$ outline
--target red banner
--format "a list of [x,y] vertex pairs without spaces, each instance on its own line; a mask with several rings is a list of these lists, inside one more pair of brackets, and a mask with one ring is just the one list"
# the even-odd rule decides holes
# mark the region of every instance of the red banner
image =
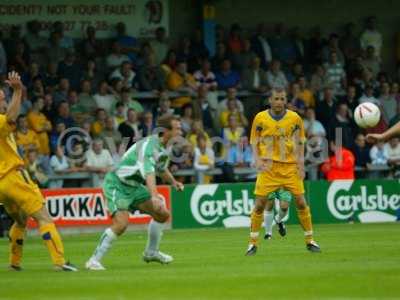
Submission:
[[[43,195],[46,200],[46,205],[50,215],[58,227],[77,227],[103,225],[107,225],[111,224],[111,220],[103,193],[101,188],[80,188],[78,189],[65,189],[43,190]],[[130,214],[129,222],[132,224],[146,224],[150,222],[151,216],[137,212]],[[170,210],[170,188],[167,186],[160,186],[156,188],[161,196],[164,197],[167,208]],[[28,224],[28,228],[35,228],[36,224],[33,220],[29,220]]]

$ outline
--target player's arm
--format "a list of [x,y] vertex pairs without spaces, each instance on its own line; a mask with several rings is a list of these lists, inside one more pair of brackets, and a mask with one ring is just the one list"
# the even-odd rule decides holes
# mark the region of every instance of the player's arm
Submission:
[[184,185],[180,182],[175,179],[171,172],[170,172],[167,167],[160,175],[160,176],[164,182],[166,182],[172,185],[175,189],[179,191],[183,191],[184,187]]
[[399,122],[387,130],[383,133],[379,134],[368,134],[366,138],[367,138],[367,141],[372,143],[381,141],[385,141],[397,135],[400,135],[400,122]]
[[260,158],[258,150],[258,144],[260,143],[261,133],[262,129],[259,123],[259,119],[257,115],[253,121],[250,136],[250,144],[252,148],[252,153],[255,166],[257,170],[263,170],[265,167],[263,160]]
[[306,138],[305,137],[305,133],[304,124],[301,118],[299,116],[298,129],[295,136],[295,141],[296,145],[295,150],[296,151],[295,155],[299,171],[299,174],[302,179],[306,178],[305,177],[305,142]]
[[8,74],[8,80],[6,80],[6,83],[13,89],[13,93],[11,101],[9,104],[8,109],[6,113],[6,115],[8,122],[13,123],[15,122],[19,114],[21,106],[22,94],[22,88],[23,86],[20,77],[18,73],[13,71]]

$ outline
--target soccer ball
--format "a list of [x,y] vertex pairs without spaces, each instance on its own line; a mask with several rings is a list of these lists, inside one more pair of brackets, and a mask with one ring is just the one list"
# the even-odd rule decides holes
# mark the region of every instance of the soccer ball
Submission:
[[368,128],[376,126],[379,122],[381,115],[381,114],[380,110],[378,106],[370,102],[366,102],[361,104],[357,106],[354,112],[354,119],[357,125],[362,128]]

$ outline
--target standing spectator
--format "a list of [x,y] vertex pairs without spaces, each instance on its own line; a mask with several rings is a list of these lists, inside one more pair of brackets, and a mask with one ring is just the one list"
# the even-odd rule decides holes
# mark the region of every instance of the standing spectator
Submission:
[[244,48],[244,44],[241,35],[242,35],[242,31],[239,25],[237,24],[233,24],[231,27],[230,34],[228,40],[228,45],[230,52],[234,54],[238,54],[242,52]]
[[132,69],[132,65],[130,61],[126,61],[122,63],[120,67],[114,70],[110,75],[110,79],[114,79],[115,78],[119,79],[123,81],[123,86],[127,88],[130,88],[134,86],[134,82],[136,75],[136,74]]
[[341,37],[339,41],[339,45],[344,55],[347,62],[354,59],[358,55],[360,48],[360,43],[359,39],[355,36],[354,32],[355,24],[351,22],[345,25],[345,32],[343,36]]
[[[54,155],[51,156],[50,161],[50,166],[53,173],[57,175],[61,175],[63,174],[75,172],[75,168],[70,168],[68,160],[66,156],[65,157],[64,149],[62,146],[58,146],[56,151]],[[53,180],[49,182],[49,188],[51,189],[58,188],[62,188],[64,184],[64,180],[63,179],[59,179],[57,180]]]
[[89,59],[86,63],[83,70],[83,76],[82,74],[83,79],[88,80],[92,83],[91,84],[92,88],[97,89],[99,85],[99,84],[104,78],[104,74],[98,69],[95,61],[91,59]]
[[61,37],[60,44],[61,47],[64,48],[69,51],[75,51],[74,46],[74,42],[72,38],[68,36],[65,35],[64,30],[64,26],[63,22],[57,21],[53,23],[53,31],[58,33],[60,36]]
[[197,86],[205,85],[206,86],[208,90],[216,90],[218,85],[217,84],[216,78],[215,74],[211,71],[211,65],[209,61],[205,59],[202,63],[201,65],[201,69],[196,71],[194,74],[194,77],[196,81]]
[[381,57],[381,51],[383,44],[383,40],[382,35],[376,28],[376,18],[377,17],[371,16],[367,18],[366,22],[366,26],[360,37],[360,41],[361,47],[364,51],[368,46],[372,46],[374,47],[376,56],[380,59]]
[[197,97],[193,102],[193,110],[194,118],[196,119],[200,119],[204,125],[205,130],[210,133],[212,133],[215,129],[215,122],[213,116],[215,113],[214,111],[209,104],[207,98],[208,90],[206,85],[201,85],[198,89],[197,93]]
[[344,147],[340,147],[336,145],[334,141],[330,141],[329,145],[332,154],[326,162],[321,166],[321,170],[325,175],[325,176],[328,181],[341,180],[347,180],[354,179],[354,173],[355,159],[353,153],[349,150]]
[[327,42],[326,41],[322,36],[321,27],[317,26],[312,29],[311,34],[312,35],[309,41],[308,42],[309,54],[308,61],[311,65],[320,64],[322,63],[322,50],[324,46],[325,46]]
[[227,51],[226,46],[224,43],[220,42],[217,45],[216,49],[216,53],[212,59],[211,62],[212,68],[215,73],[219,69],[222,64],[224,60],[229,60],[230,58],[230,56]]
[[336,112],[336,101],[334,97],[332,88],[328,86],[324,90],[324,94],[323,101],[317,104],[316,107],[316,113],[317,119],[321,122],[325,129],[326,128],[330,128],[330,123],[334,117]]
[[339,47],[339,38],[337,34],[336,33],[332,33],[329,38],[328,45],[325,46],[322,50],[322,58],[324,62],[328,62],[330,59],[332,53],[335,52],[337,57],[337,61],[343,66],[345,65],[345,58],[342,52]]
[[69,80],[70,84],[73,89],[78,89],[79,87],[80,82],[82,78],[82,70],[81,66],[77,63],[75,53],[73,52],[68,52],[64,60],[59,63],[58,68],[58,75],[62,78],[66,78]]
[[126,26],[123,22],[119,22],[116,26],[117,35],[116,38],[117,43],[119,44],[121,48],[121,52],[129,56],[130,61],[135,62],[137,55],[139,51],[139,46],[136,38],[132,36],[127,35],[126,30]]
[[326,131],[324,127],[321,122],[317,121],[315,116],[315,112],[313,108],[307,108],[306,111],[304,122],[304,128],[306,133],[306,137],[309,138],[318,137],[322,138],[326,136]]
[[190,94],[196,90],[196,83],[194,78],[191,74],[187,72],[187,63],[183,61],[178,63],[176,70],[171,72],[168,77],[168,88],[172,91],[180,92],[188,95],[179,97],[173,100],[173,107],[181,107],[187,103],[191,101]]
[[41,64],[45,61],[44,57],[43,53],[44,54],[47,48],[47,43],[45,38],[40,35],[41,28],[41,24],[36,20],[31,20],[33,21],[29,21],[26,25],[27,32],[24,38],[25,43],[28,45],[29,51],[32,59],[40,64]]
[[53,63],[58,65],[65,57],[66,53],[67,55],[67,50],[61,46],[61,37],[59,33],[57,32],[51,32],[46,51],[46,54],[48,63]]
[[315,106],[315,99],[313,91],[308,87],[307,80],[305,76],[304,75],[300,75],[297,80],[299,87],[298,97],[303,100],[304,104],[305,102],[306,107],[310,107],[314,108]]
[[338,61],[337,52],[333,51],[331,51],[328,63],[325,64],[325,67],[327,75],[328,80],[333,86],[335,95],[339,95],[341,94],[343,90],[343,86],[345,86],[346,74],[342,64]]
[[291,34],[291,41],[293,44],[296,54],[296,59],[302,66],[304,63],[308,53],[305,40],[304,39],[302,35],[299,27],[296,27],[292,29]]
[[362,60],[361,65],[362,67],[371,71],[373,77],[376,78],[377,76],[381,71],[381,65],[380,60],[375,54],[375,50],[372,46],[368,46],[366,50],[366,57]]
[[386,123],[389,124],[390,120],[396,116],[396,112],[398,104],[398,103],[395,98],[394,98],[390,92],[390,87],[389,83],[386,82],[382,84],[381,89],[381,93],[379,97],[379,101],[382,109],[383,115],[383,117]]
[[66,78],[60,78],[58,86],[56,90],[54,91],[53,95],[54,105],[57,106],[62,102],[67,101],[68,101],[68,93],[70,89],[70,83],[68,79]]
[[40,148],[40,146],[37,134],[32,130],[28,128],[28,125],[27,120],[25,115],[20,115],[17,119],[17,129],[15,134],[16,142],[22,157],[27,158],[28,151],[31,149],[36,149],[36,150]]
[[240,77],[239,73],[231,69],[231,61],[227,59],[224,59],[222,63],[220,69],[220,71],[216,73],[216,79],[218,86],[219,89],[224,90],[230,88],[236,88],[240,86]]
[[145,64],[139,69],[138,76],[139,89],[142,91],[149,91],[158,92],[164,90],[166,86],[166,77],[161,67],[155,64],[155,59],[153,53],[145,58]]
[[327,76],[325,68],[321,65],[316,65],[315,69],[311,77],[310,86],[311,90],[316,96],[319,100],[321,97],[321,93],[324,88],[328,86],[329,82],[328,76]]
[[82,47],[83,55],[86,61],[90,60],[91,59],[97,60],[99,58],[103,56],[104,48],[102,41],[96,38],[96,31],[94,27],[89,25],[86,29],[86,37],[83,41],[82,43]]
[[227,109],[221,112],[220,117],[220,124],[223,128],[228,126],[229,124],[229,119],[233,116],[235,116],[240,126],[245,127],[247,127],[248,123],[248,119],[244,116],[243,112],[240,111],[237,105],[237,103],[235,99],[229,99],[227,103]]
[[100,84],[98,92],[93,97],[96,103],[98,108],[101,108],[105,110],[107,114],[111,114],[112,113],[112,109],[117,101],[116,97],[110,92],[110,88],[107,82],[108,81],[103,80]]
[[194,55],[192,46],[190,38],[186,36],[181,39],[181,40],[179,49],[177,53],[177,60],[180,61],[186,61],[187,63],[189,72],[194,72],[197,68],[195,67],[198,67],[197,62],[197,57]]
[[182,107],[182,113],[181,122],[183,133],[186,134],[191,130],[191,127],[193,123],[193,106],[190,104],[186,104],[186,105]]
[[288,82],[285,75],[281,70],[281,64],[279,60],[274,59],[271,63],[271,69],[267,72],[266,77],[267,75],[267,81],[270,88],[273,89],[280,88],[287,89],[288,86]]
[[343,99],[343,103],[344,102],[348,105],[349,109],[350,112],[353,113],[355,109],[359,104],[359,101],[356,95],[356,87],[353,85],[349,85],[347,88],[347,92]]
[[337,107],[336,113],[333,119],[329,124],[330,132],[329,130],[329,135],[328,140],[335,140],[338,136],[336,131],[341,128],[341,138],[343,147],[350,149],[353,147],[354,139],[353,130],[354,132],[354,125],[350,116],[348,107],[346,103],[340,103]]
[[224,128],[222,130],[222,137],[226,148],[227,160],[236,160],[232,158],[234,157],[238,157],[238,152],[242,149],[239,149],[239,145],[240,141],[244,134],[244,128],[240,126],[240,124],[238,121],[237,116],[233,115],[230,115],[228,121],[228,125]]
[[61,121],[60,121],[56,123],[55,124],[53,131],[50,134],[50,145],[51,153],[56,153],[60,137],[66,129],[66,124]]
[[256,36],[253,37],[252,42],[252,47],[257,56],[261,59],[261,67],[265,70],[272,60],[272,55],[271,48],[268,42],[267,37],[267,28],[265,24],[266,23],[260,23],[257,28],[257,32]]
[[25,73],[29,70],[29,66],[31,59],[30,54],[26,48],[25,44],[21,41],[16,44],[15,52],[13,55],[8,57],[8,62],[9,68],[14,70],[21,74]]
[[130,58],[126,55],[122,53],[122,50],[120,45],[117,41],[113,40],[111,48],[111,52],[106,58],[106,65],[109,70],[112,71],[121,66],[124,62],[129,61],[130,61]]
[[161,64],[162,60],[166,57],[169,47],[168,42],[166,36],[166,32],[165,28],[161,27],[158,27],[155,32],[155,40],[151,41],[151,48],[153,49],[155,56],[155,61],[157,65]]
[[305,112],[306,106],[304,102],[300,97],[300,88],[298,83],[294,81],[291,85],[288,103],[288,108],[296,112],[303,118],[305,114]]
[[70,113],[70,108],[68,102],[64,101],[58,105],[58,110],[57,108],[58,114],[55,121],[56,124],[61,122],[65,124],[66,128],[70,128],[75,126],[75,122]]
[[27,114],[27,119],[29,126],[36,134],[38,138],[39,146],[38,152],[42,155],[50,155],[49,140],[49,133],[51,132],[52,128],[51,122],[47,119],[45,115],[41,112],[44,107],[44,102],[43,98],[35,98],[31,101],[33,103],[31,111]]
[[363,170],[365,170],[367,166],[370,162],[370,149],[366,142],[366,139],[364,134],[360,133],[356,135],[355,142],[352,151],[354,153],[355,159],[355,166],[360,168]]
[[373,146],[370,151],[370,157],[372,166],[373,165],[386,165],[388,162],[388,153],[387,148],[383,142],[379,142]]
[[294,45],[291,41],[286,34],[283,22],[275,25],[274,31],[274,35],[270,38],[269,43],[271,47],[272,52],[272,56],[276,59],[280,61],[286,66],[292,64],[296,59],[296,51]]
[[107,149],[104,149],[104,142],[100,139],[95,139],[92,144],[91,149],[88,150],[86,154],[86,171],[97,174],[100,178],[99,182],[100,186],[104,177],[107,172],[111,171],[114,164],[114,162],[110,153]]
[[153,130],[157,127],[155,127],[155,123],[153,119],[153,115],[152,112],[148,111],[146,111],[143,115],[142,120],[139,126],[139,130],[141,134],[142,137],[146,137],[152,134],[153,134]]
[[244,70],[242,77],[242,84],[244,89],[253,92],[262,93],[266,92],[268,87],[268,83],[266,73],[261,67],[261,61],[259,57],[253,57],[252,61],[250,66]]
[[258,56],[252,51],[251,47],[251,43],[249,39],[244,39],[243,42],[243,48],[241,52],[233,56],[233,63],[234,69],[240,71],[238,72],[242,72],[246,69],[249,68],[254,58]]
[[54,63],[48,63],[47,66],[46,71],[43,77],[43,81],[45,86],[49,89],[50,87],[51,91],[53,91],[59,82],[60,79],[57,73],[58,64],[53,62]]
[[208,145],[211,145],[211,141],[207,132],[205,132],[202,121],[197,119],[193,121],[193,126],[192,124],[191,132],[187,135],[187,139],[193,147],[196,147],[197,145],[197,137],[200,135],[204,135]]
[[[194,161],[193,165],[195,170],[198,171],[205,171],[213,168],[214,167],[215,157],[214,152],[210,146],[208,146],[206,137],[205,136],[201,134],[197,136],[197,147],[195,147],[194,152]],[[204,176],[203,184],[204,183],[210,183],[212,177],[210,176]]]
[[90,132],[92,136],[97,137],[101,135],[104,129],[106,124],[107,114],[105,110],[101,108],[98,108],[96,111],[96,117],[95,121],[91,124]]
[[127,114],[127,118],[125,122],[121,123],[118,128],[118,130],[121,134],[123,139],[124,138],[129,138],[128,148],[141,138],[140,134],[139,127],[138,119],[136,111],[132,109],[129,109]]
[[4,45],[2,41],[0,41],[0,74],[6,74],[7,72],[7,53],[6,53]]

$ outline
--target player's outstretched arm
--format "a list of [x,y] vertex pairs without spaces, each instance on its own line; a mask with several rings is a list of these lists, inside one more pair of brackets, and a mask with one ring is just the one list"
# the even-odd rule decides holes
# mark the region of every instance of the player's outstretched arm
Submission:
[[22,95],[22,89],[23,87],[19,74],[13,71],[8,74],[8,78],[6,82],[13,90],[12,100],[11,101],[8,107],[8,109],[6,115],[9,122],[15,122],[19,114],[21,105]]
[[400,122],[399,122],[381,134],[368,134],[366,137],[368,142],[372,143],[381,141],[385,141],[393,137],[393,136],[400,135]]
[[156,180],[155,175],[154,173],[150,173],[146,175],[146,185],[151,195],[152,199],[158,197],[158,194],[156,186]]
[[167,169],[166,168],[164,172],[160,174],[160,176],[163,180],[164,181],[172,185],[175,189],[179,191],[183,191],[184,187],[184,185],[180,182],[175,179],[171,172]]

